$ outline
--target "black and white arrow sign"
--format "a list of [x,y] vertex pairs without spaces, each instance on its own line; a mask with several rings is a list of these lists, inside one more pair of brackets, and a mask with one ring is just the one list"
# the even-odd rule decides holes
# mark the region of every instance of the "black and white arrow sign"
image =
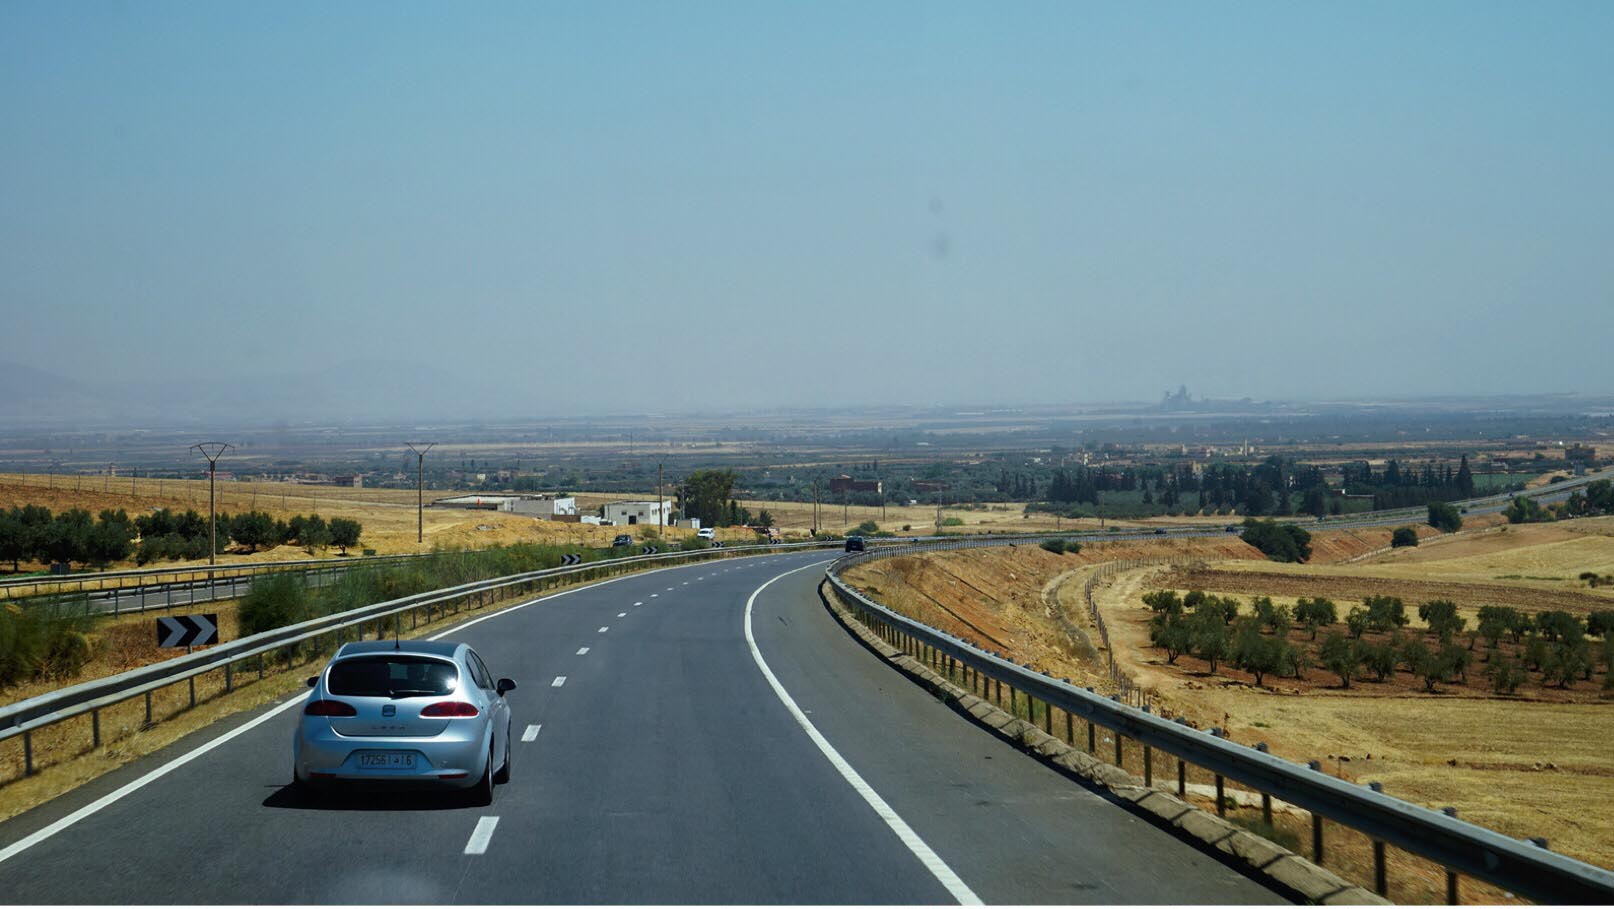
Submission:
[[582,557],[578,554],[569,553],[563,555],[561,561],[561,566],[570,566],[579,564]]
[[658,553],[658,549],[654,546],[646,545],[641,548],[641,554],[646,555]]
[[217,621],[216,614],[196,615],[158,618],[156,626],[158,646],[166,648],[214,644],[218,642]]

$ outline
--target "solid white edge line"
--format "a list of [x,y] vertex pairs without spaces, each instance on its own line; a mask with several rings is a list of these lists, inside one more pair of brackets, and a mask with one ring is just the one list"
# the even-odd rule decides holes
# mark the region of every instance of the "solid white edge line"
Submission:
[[500,819],[499,816],[483,816],[478,821],[464,849],[464,855],[480,855],[485,853]]
[[760,593],[774,582],[784,577],[826,563],[821,561],[784,572],[770,579],[755,590],[747,600],[744,613],[745,637],[754,660],[773,690],[808,736],[848,783],[880,817],[922,864],[960,905],[981,905],[982,901],[857,772],[819,732],[774,675],[760,652],[752,631],[753,604]]
[[[285,711],[306,701],[306,695],[299,694],[252,720],[176,758],[17,841],[0,849],[0,864],[72,826],[217,747],[252,729]],[[485,620],[514,612],[531,605],[617,582],[689,566],[677,565],[612,578],[520,603],[454,626],[425,640],[435,641],[451,633],[455,633]]]
[[105,808],[219,746],[249,731],[290,708],[301,705],[307,696],[300,694],[251,721],[159,767],[43,828],[0,850],[0,863],[72,826],[81,820]]
[[521,738],[521,742],[531,742],[535,740],[541,729],[541,724],[533,724],[527,726]]

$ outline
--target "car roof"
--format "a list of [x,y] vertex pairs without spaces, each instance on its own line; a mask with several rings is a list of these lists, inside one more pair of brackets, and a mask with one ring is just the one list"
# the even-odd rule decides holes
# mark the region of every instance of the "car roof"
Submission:
[[365,654],[388,653],[396,653],[452,658],[461,643],[448,641],[403,641],[380,640],[376,641],[352,642],[343,645],[336,657],[345,657]]

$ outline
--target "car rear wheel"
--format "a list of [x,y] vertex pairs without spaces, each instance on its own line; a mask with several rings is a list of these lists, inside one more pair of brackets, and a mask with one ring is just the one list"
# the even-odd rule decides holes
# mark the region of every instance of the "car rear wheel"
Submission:
[[506,784],[510,781],[513,758],[513,747],[507,727],[506,740],[507,744],[504,762],[492,779],[495,784]]

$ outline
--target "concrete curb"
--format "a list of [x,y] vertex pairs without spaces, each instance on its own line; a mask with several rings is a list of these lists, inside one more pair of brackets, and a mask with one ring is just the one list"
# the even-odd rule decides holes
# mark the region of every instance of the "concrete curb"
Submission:
[[921,685],[1002,738],[1051,765],[1105,789],[1160,826],[1223,854],[1227,860],[1250,876],[1311,903],[1325,905],[1392,905],[1389,901],[1276,844],[1178,798],[1175,794],[1149,786],[1123,769],[1097,759],[950,682],[919,661],[886,644],[837,601],[826,580],[819,587],[820,597],[832,614],[859,641]]

